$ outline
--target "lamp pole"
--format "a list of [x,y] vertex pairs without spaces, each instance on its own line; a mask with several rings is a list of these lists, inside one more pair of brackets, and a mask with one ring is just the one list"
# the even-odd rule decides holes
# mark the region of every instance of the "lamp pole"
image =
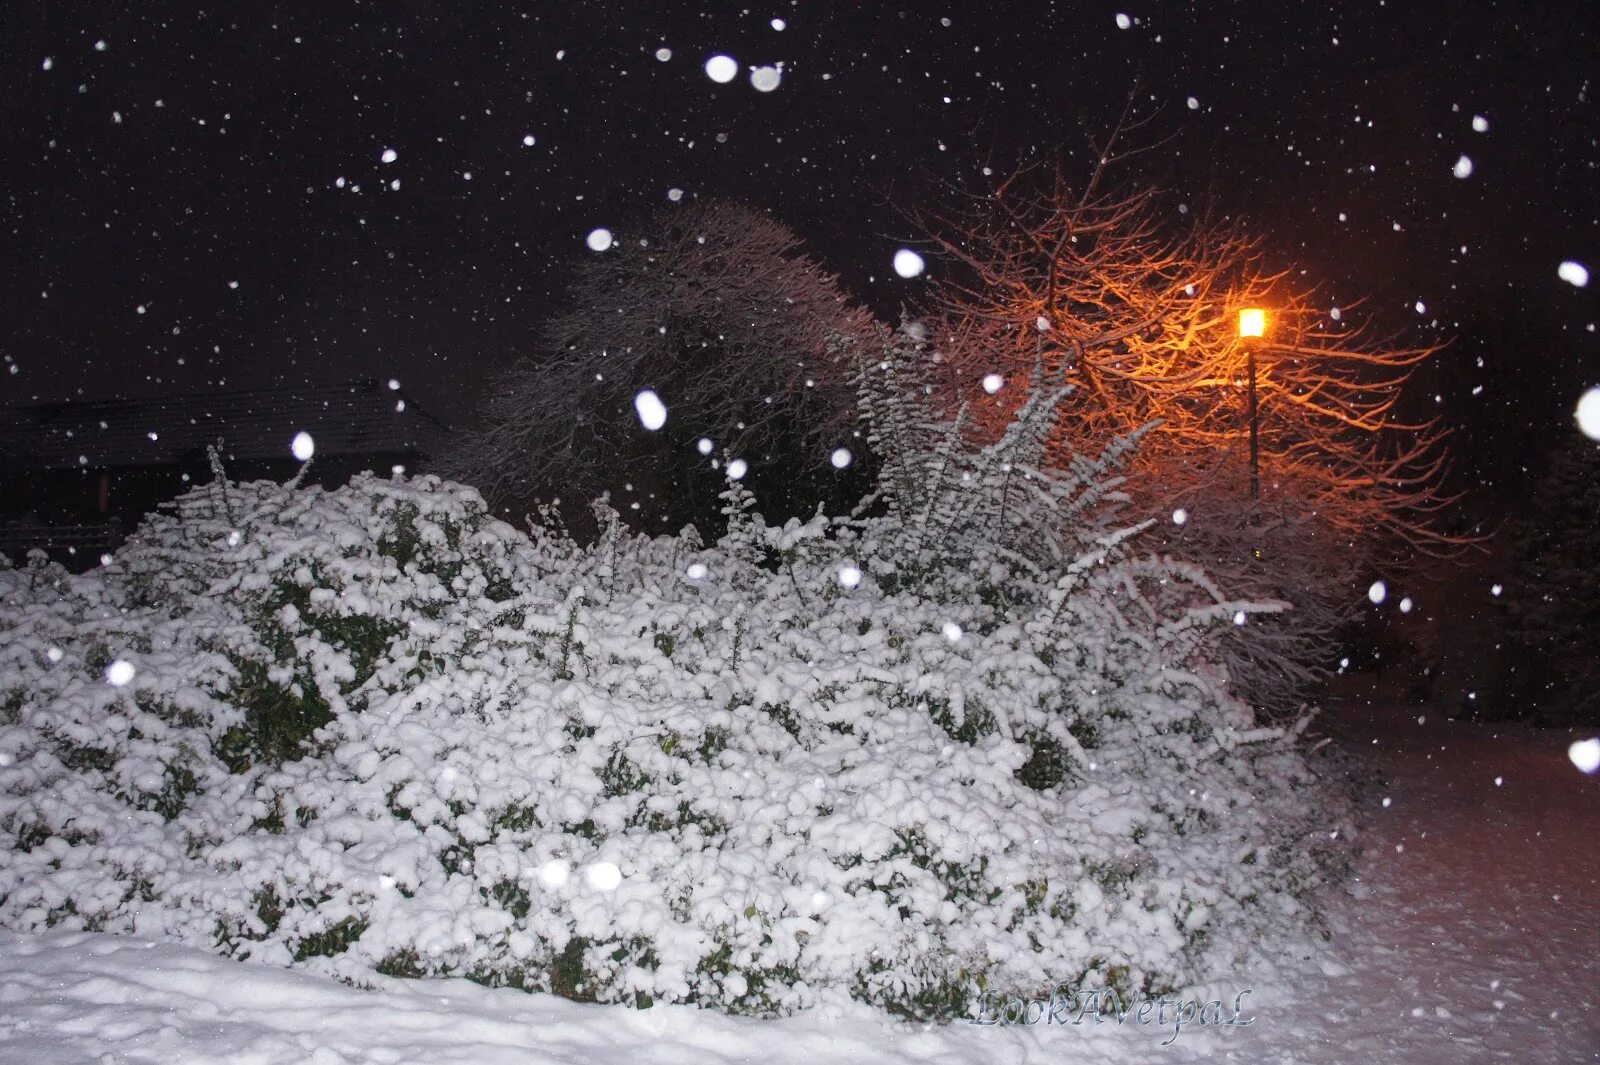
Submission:
[[1250,497],[1253,502],[1259,499],[1259,428],[1255,342],[1265,334],[1265,311],[1259,308],[1244,308],[1239,313],[1239,335],[1247,354],[1250,465]]
[[1259,499],[1259,428],[1256,365],[1254,346],[1246,341],[1249,392],[1248,399],[1250,426],[1250,496],[1253,502]]

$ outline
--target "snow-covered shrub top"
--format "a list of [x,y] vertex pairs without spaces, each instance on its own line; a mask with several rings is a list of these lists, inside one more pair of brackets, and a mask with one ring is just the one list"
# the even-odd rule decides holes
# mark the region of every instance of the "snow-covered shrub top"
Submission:
[[[214,482],[151,521],[105,569],[78,578],[42,563],[0,573],[0,847],[0,923],[23,930],[62,925],[163,935],[274,963],[306,962],[348,977],[447,973],[604,1001],[690,1001],[756,1014],[796,1009],[840,993],[920,1016],[967,1012],[978,986],[1035,990],[1065,979],[1148,989],[1189,984],[1269,935],[1304,926],[1330,844],[1311,775],[1286,736],[1256,727],[1205,660],[1208,633],[1238,612],[1184,564],[1126,556],[1116,534],[1069,522],[1082,548],[1059,564],[1015,541],[991,523],[986,541],[949,501],[899,502],[879,517],[766,526],[737,485],[725,497],[731,527],[721,542],[625,536],[615,522],[588,548],[540,526],[527,536],[489,517],[474,491],[432,479],[359,479],[339,491]],[[986,458],[949,451],[952,484],[984,482]],[[1075,499],[1105,470],[1085,463]]]

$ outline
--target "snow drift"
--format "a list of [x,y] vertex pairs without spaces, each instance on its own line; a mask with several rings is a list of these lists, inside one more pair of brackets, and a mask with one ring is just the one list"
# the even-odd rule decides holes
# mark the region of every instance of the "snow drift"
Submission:
[[1314,894],[1343,855],[1315,778],[1285,731],[1258,728],[1209,662],[1218,631],[1265,604],[1231,603],[1190,565],[1135,555],[1136,531],[1107,524],[1122,447],[1060,475],[1029,466],[1048,425],[1030,425],[1031,404],[1008,437],[980,451],[964,447],[959,421],[920,420],[879,381],[872,444],[883,460],[879,497],[856,516],[767,526],[737,483],[724,496],[728,532],[709,546],[692,532],[652,539],[627,535],[602,505],[599,541],[580,546],[549,521],[524,534],[491,518],[473,490],[430,478],[362,479],[335,491],[216,479],[153,519],[100,571],[75,577],[40,560],[0,573],[0,892],[5,927],[126,931],[345,977],[452,975],[597,1001],[698,1003],[747,1014],[785,1013],[844,995],[914,1017],[967,1015],[983,988],[1033,992],[1061,981],[1152,992],[1187,985],[1247,954],[1261,937],[1303,934],[1315,924]]

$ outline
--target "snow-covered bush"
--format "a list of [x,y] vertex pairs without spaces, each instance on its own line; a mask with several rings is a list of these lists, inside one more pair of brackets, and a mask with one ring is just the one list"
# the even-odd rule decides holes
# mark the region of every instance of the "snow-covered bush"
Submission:
[[1183,986],[1234,961],[1266,937],[1304,932],[1338,844],[1316,780],[1284,731],[1258,728],[1208,660],[1217,629],[1253,605],[1230,602],[1192,565],[1129,553],[1130,531],[1104,522],[1122,447],[1059,476],[1036,468],[1042,399],[998,445],[969,449],[956,423],[917,418],[884,360],[862,378],[883,470],[881,499],[855,517],[766,525],[738,483],[725,492],[726,537],[633,537],[601,506],[603,536],[583,547],[548,523],[523,534],[489,517],[474,491],[433,479],[359,479],[338,491],[216,481],[149,522],[106,568],[80,577],[40,563],[0,573],[0,881],[0,924],[24,930],[59,925],[168,936],[269,963],[310,965],[345,976],[450,974],[599,1001],[683,1001],[766,1015],[845,994],[915,1017],[967,1014],[980,988],[1037,990],[1065,980],[1147,989]]

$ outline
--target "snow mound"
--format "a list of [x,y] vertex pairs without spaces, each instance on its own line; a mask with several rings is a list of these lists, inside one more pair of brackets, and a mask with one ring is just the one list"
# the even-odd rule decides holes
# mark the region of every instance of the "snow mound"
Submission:
[[[629,536],[603,505],[599,540],[580,546],[550,520],[525,535],[491,518],[475,491],[435,479],[363,476],[339,490],[213,481],[150,520],[106,568],[78,577],[39,561],[0,574],[0,925],[132,933],[355,980],[437,974],[603,1002],[680,1002],[769,1016],[848,997],[915,1018],[970,1015],[983,989],[1032,993],[1064,981],[1150,993],[1183,987],[1315,922],[1315,892],[1340,857],[1315,779],[1284,730],[1259,728],[1207,661],[1235,613],[1280,606],[1230,602],[1191,565],[1131,554],[1134,532],[1105,524],[1124,445],[1060,478],[1028,466],[1049,426],[1020,429],[981,449],[887,398],[867,400],[883,471],[878,516],[767,525],[740,482],[726,488],[723,538]],[[123,686],[104,680],[112,660],[135,667]],[[1022,415],[1053,409],[1045,394]]]

